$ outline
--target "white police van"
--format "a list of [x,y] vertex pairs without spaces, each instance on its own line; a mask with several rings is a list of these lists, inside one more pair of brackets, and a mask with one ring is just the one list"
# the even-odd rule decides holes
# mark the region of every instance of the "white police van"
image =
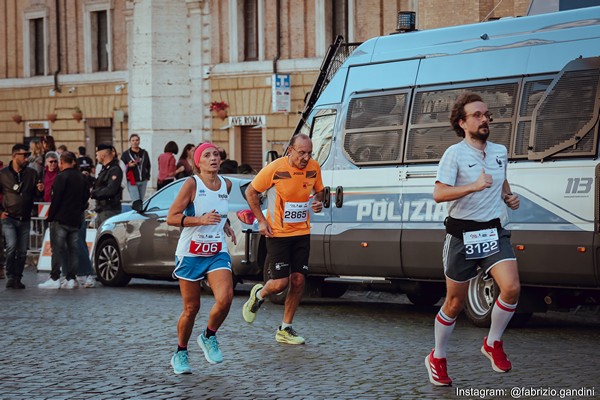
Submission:
[[[455,99],[463,90],[480,93],[493,115],[490,140],[507,146],[509,154],[508,178],[513,191],[520,196],[521,206],[518,211],[507,210],[508,228],[513,231],[512,242],[517,255],[523,289],[519,309],[524,317],[551,306],[570,306],[594,299],[600,302],[600,169],[598,165],[598,123],[600,104],[600,6],[583,9],[373,38],[355,49],[330,78],[325,71],[318,79],[326,84],[311,99],[296,132],[309,133],[314,143],[314,158],[321,164],[326,192],[326,207],[322,213],[311,215],[312,231],[310,270],[312,281],[328,284],[352,281],[386,282],[408,294],[413,303],[434,304],[444,293],[444,279],[441,256],[447,204],[435,204],[432,194],[439,159],[447,148],[460,140],[449,125],[449,113]],[[487,325],[496,290],[492,280],[484,281],[480,275],[470,285],[467,315],[476,325]]]

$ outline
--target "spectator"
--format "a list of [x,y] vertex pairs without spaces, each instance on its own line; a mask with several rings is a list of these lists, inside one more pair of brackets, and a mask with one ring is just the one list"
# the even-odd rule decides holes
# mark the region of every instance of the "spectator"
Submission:
[[157,182],[157,190],[159,190],[163,187],[167,185],[175,180],[176,170],[176,161],[175,156],[178,152],[178,148],[177,144],[173,141],[169,141],[165,146],[164,153],[159,156],[158,161],[158,166],[159,174]]
[[54,139],[51,135],[44,135],[46,136],[42,136],[41,140],[43,147],[44,154],[48,152],[49,151],[56,151],[56,147]]
[[184,148],[178,162],[176,166],[176,179],[184,178],[193,174],[193,164],[194,166],[193,155],[196,147],[192,144],[187,144]]
[[90,157],[86,155],[86,148],[83,146],[79,146],[78,149],[79,154],[76,161],[77,163],[77,168],[84,174],[91,174],[93,169],[94,162]]
[[115,156],[116,152],[112,145],[108,144],[99,144],[96,153],[97,162],[103,166],[98,175],[91,193],[91,197],[96,200],[96,226],[100,227],[105,220],[121,212],[121,204],[123,172],[119,164],[119,160]]
[[9,166],[0,171],[0,187],[3,197],[1,208],[1,215],[3,236],[6,244],[6,262],[7,288],[24,289],[25,285],[21,281],[23,273],[29,239],[31,213],[35,196],[43,191],[43,183],[37,183],[37,177],[34,170],[26,167],[30,153],[27,146],[23,144],[15,144],[12,148],[12,158]]
[[63,145],[58,146],[57,150],[55,151],[60,155],[64,152],[68,151],[68,150],[67,146],[63,144]]
[[44,151],[42,141],[38,138],[33,138],[30,143],[31,157],[30,155],[29,160],[28,167],[34,169],[37,174],[38,180],[41,180],[43,176],[44,164]]
[[[87,185],[84,176],[76,167],[76,158],[73,153],[65,151],[61,154],[59,167],[61,172],[56,178],[53,187],[51,203],[47,220],[50,224],[50,238],[52,250],[51,269],[50,278],[37,286],[43,289],[74,289],[77,284],[76,277],[78,265],[79,239],[79,232],[82,222],[84,211],[87,207],[88,199]],[[66,279],[61,285],[60,281],[61,267]]]
[[58,163],[59,155],[53,151],[48,151],[45,156],[45,166],[43,178],[44,189],[43,200],[45,202],[51,202],[51,196],[53,184],[57,176],[59,171],[58,167]]
[[227,159],[227,154],[226,152],[223,148],[219,147],[218,150],[221,158],[221,162],[219,172],[219,174],[233,174],[237,173],[238,168],[238,164],[237,161]]
[[121,160],[126,166],[127,188],[132,201],[139,200],[144,200],[148,182],[150,178],[150,168],[151,170],[150,158],[146,150],[140,148],[140,139],[139,135],[134,133],[129,138],[130,148],[122,154]]
[[[113,146],[109,144],[112,150],[111,151],[114,158],[118,160],[119,167],[120,167],[122,171],[122,175],[121,188],[123,192],[127,186],[126,173],[127,168],[123,161],[119,159],[118,154],[114,146]],[[101,163],[97,163],[95,169],[95,175],[98,176],[103,168],[103,166]]]

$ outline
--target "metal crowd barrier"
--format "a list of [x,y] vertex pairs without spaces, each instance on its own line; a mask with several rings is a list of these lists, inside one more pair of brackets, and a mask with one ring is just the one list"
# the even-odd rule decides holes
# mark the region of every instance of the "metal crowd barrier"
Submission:
[[[43,249],[45,232],[48,227],[47,219],[50,202],[34,202],[34,216],[32,216],[31,221],[29,241],[27,256],[27,265],[36,265]],[[88,228],[95,215],[90,213],[89,211],[86,211],[86,220]],[[49,247],[49,242],[46,243]]]
[[44,234],[47,227],[47,223],[46,220],[50,203],[48,202],[34,202],[34,215],[31,220],[28,254],[27,252],[28,259],[32,256],[36,261],[40,253],[41,253],[44,239]]

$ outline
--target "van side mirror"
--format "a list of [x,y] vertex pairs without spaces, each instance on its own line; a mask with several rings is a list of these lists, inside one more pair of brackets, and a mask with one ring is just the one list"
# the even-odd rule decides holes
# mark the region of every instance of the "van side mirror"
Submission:
[[143,204],[142,200],[138,200],[140,199],[133,201],[131,205],[131,208],[137,212],[140,213],[143,211]]
[[267,165],[268,164],[274,161],[279,158],[277,151],[271,150],[266,153],[265,161]]

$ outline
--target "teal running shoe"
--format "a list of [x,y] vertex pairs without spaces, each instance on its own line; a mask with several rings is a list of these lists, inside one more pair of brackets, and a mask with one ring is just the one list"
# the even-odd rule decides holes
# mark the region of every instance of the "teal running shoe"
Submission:
[[198,343],[204,353],[206,359],[210,364],[215,364],[223,362],[223,356],[219,348],[218,343],[216,336],[212,336],[207,339],[203,332],[198,338]]
[[181,351],[175,352],[171,359],[171,365],[173,368],[175,374],[191,374],[192,370],[189,365],[188,358],[188,350],[183,350]]

